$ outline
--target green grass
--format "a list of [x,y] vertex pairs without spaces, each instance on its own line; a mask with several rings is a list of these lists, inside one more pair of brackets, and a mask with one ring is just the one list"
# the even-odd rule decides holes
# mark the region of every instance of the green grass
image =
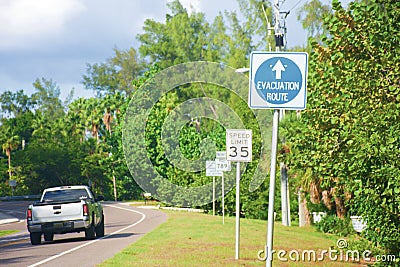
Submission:
[[18,230],[0,230],[0,237],[12,234],[19,232]]
[[[258,251],[264,249],[266,240],[267,221],[241,219],[240,250],[240,259],[235,261],[235,217],[226,217],[224,226],[222,222],[222,217],[195,213],[179,212],[169,212],[167,221],[159,227],[108,260],[99,265],[103,267],[116,266],[265,266],[265,261],[258,260]],[[320,251],[324,249],[335,248],[337,237],[320,233],[311,227],[304,227],[300,228],[296,226],[288,227],[282,226],[276,221],[274,235],[274,249],[277,251],[282,249],[287,251],[296,250],[300,252],[304,250],[313,250]],[[274,266],[359,266],[359,263],[337,262],[332,261],[326,256],[324,261],[310,262],[278,261],[275,253]]]

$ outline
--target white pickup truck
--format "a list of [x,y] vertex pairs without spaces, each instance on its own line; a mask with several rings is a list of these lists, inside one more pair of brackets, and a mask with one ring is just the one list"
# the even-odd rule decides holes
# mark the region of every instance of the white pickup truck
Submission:
[[42,194],[40,201],[34,203],[29,206],[27,212],[27,227],[30,234],[30,240],[32,245],[36,245],[41,244],[41,237],[43,232],[45,241],[52,241],[55,234],[61,234],[84,231],[86,240],[104,236],[104,215],[102,206],[99,202],[105,198],[101,196],[95,199],[93,194],[87,186],[78,186],[64,186],[45,189]]

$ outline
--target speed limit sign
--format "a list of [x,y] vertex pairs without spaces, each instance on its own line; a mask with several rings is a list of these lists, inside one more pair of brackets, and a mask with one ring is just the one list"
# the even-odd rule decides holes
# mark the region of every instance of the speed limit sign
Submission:
[[252,162],[252,130],[242,129],[226,129],[226,139],[227,159],[228,161],[241,162]]

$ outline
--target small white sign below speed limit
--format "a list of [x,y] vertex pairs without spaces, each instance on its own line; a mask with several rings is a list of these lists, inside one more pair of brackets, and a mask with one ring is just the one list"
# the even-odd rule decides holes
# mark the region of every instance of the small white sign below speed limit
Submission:
[[215,158],[216,166],[216,170],[225,171],[231,171],[231,162],[226,159],[226,151],[216,151],[216,160]]
[[216,167],[216,161],[206,161],[206,176],[221,176],[223,175],[222,170],[217,170]]
[[227,159],[228,161],[241,162],[252,162],[252,130],[240,129],[226,129],[226,139]]

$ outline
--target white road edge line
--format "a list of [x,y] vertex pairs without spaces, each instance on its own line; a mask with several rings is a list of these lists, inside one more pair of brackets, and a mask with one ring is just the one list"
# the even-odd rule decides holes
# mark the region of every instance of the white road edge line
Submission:
[[124,210],[137,213],[141,215],[142,217],[139,221],[135,222],[135,223],[121,229],[110,234],[105,235],[105,236],[98,239],[93,240],[89,242],[76,247],[60,253],[48,258],[41,261],[28,266],[29,267],[34,267],[48,262],[55,259],[72,252],[92,244],[116,234],[117,234],[138,224],[142,222],[146,217],[144,213],[134,210],[117,206],[113,205],[104,204],[104,206],[106,206]]

